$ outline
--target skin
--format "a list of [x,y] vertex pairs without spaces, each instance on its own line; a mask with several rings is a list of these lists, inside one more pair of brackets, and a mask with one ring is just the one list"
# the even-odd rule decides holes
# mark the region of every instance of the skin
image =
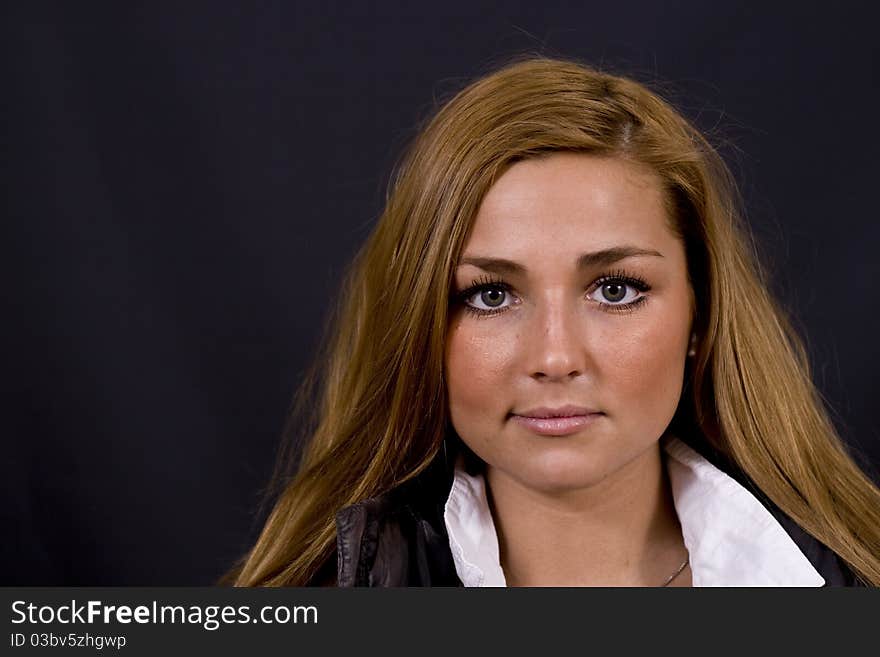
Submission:
[[[659,179],[648,168],[622,159],[569,152],[516,162],[493,185],[482,202],[461,258],[503,258],[521,264],[523,272],[497,272],[468,263],[456,268],[445,364],[451,421],[459,436],[486,464],[486,477],[507,585],[660,585],[675,571],[686,555],[658,442],[671,421],[680,398],[691,336],[693,299],[683,244],[670,228]],[[519,424],[512,416],[540,406],[560,407],[570,403],[602,412],[589,426],[567,436],[542,436]],[[638,255],[578,269],[575,261],[583,253],[625,246],[660,254]],[[596,280],[621,271],[644,280],[651,289],[642,291],[619,280],[605,287]],[[510,287],[506,291],[494,283],[463,300],[457,297],[480,278],[500,279]],[[467,304],[485,310],[502,308],[497,314],[479,316],[466,311]],[[608,312],[640,297],[645,301],[622,312]],[[689,585],[688,568],[672,584]]]

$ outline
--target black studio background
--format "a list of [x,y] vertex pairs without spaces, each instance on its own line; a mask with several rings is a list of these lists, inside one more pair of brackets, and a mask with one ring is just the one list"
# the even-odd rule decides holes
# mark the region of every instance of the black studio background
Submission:
[[195,585],[212,583],[255,537],[258,495],[269,475],[289,401],[313,351],[342,269],[377,218],[391,167],[431,105],[470,78],[523,51],[574,57],[629,74],[661,90],[720,145],[741,184],[751,222],[773,276],[771,283],[807,338],[816,378],[846,442],[874,469],[880,464],[880,431],[873,394],[878,354],[877,261],[878,87],[876,22],[866,3],[646,2],[380,2],[43,3],[7,2],[2,23],[2,141],[6,203],[3,225],[3,530],[0,583],[32,585]]

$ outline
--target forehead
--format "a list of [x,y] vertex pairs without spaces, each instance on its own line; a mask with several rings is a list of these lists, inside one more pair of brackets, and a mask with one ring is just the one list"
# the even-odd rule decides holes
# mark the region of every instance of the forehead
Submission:
[[578,253],[627,244],[637,244],[644,248],[659,248],[676,239],[669,227],[660,178],[647,167],[619,158],[576,153],[556,153],[548,156],[520,161],[510,166],[488,191],[480,206],[464,253],[487,252],[525,261],[543,254],[561,257],[568,253]]

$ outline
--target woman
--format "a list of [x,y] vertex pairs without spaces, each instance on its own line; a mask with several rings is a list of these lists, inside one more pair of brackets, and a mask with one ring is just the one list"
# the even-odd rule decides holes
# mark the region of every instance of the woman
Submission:
[[819,401],[801,344],[767,291],[738,214],[732,177],[712,147],[686,120],[642,85],[571,62],[531,57],[471,83],[440,110],[413,143],[394,180],[383,216],[350,268],[328,342],[291,415],[305,439],[301,460],[283,459],[289,473],[257,543],[228,577],[237,585],[553,585],[656,586],[880,584],[880,491],[848,455]]

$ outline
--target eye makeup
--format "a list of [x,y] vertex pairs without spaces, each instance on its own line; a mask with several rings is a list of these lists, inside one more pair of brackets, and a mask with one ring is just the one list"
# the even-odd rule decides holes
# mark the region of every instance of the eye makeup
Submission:
[[[621,313],[631,312],[645,303],[648,297],[645,293],[650,291],[651,287],[645,280],[638,276],[621,269],[617,269],[605,273],[596,278],[587,288],[587,294],[600,310],[604,312]],[[496,276],[483,275],[472,281],[471,285],[466,289],[453,295],[452,300],[455,305],[461,305],[465,311],[479,317],[487,317],[500,314],[510,309],[511,305],[488,309],[476,307],[469,301],[476,295],[488,291],[495,291],[513,297],[513,287],[501,278]],[[622,286],[637,291],[639,296],[625,303],[617,303],[595,300],[591,295],[606,286]]]

